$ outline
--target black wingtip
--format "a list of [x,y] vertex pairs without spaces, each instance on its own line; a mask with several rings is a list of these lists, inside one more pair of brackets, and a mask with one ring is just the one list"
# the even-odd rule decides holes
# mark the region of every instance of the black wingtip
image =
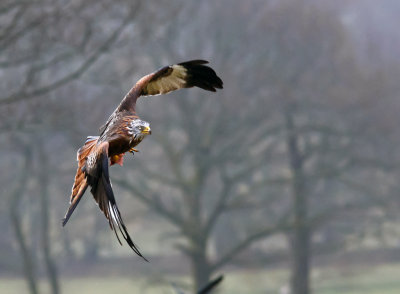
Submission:
[[128,238],[125,238],[124,233],[123,236],[132,250],[140,257],[145,261],[148,262],[150,261],[145,257],[142,254],[139,250],[139,248],[134,244],[129,235],[128,236],[127,234]]
[[178,63],[178,65],[186,66],[189,65],[199,65],[208,64],[209,62],[209,61],[201,59],[195,59],[197,60],[184,61],[186,62]]
[[[101,184],[103,188],[107,198],[108,203],[109,219],[109,223],[111,228],[114,232],[120,244],[122,245],[121,241],[118,235],[117,230],[118,229],[122,236],[129,246],[138,256],[142,257],[145,261],[149,262],[141,253],[138,248],[132,240],[125,225],[120,212],[118,208],[114,194],[112,190],[111,183],[109,179],[108,160],[107,154],[102,154],[102,169]],[[96,193],[95,189],[92,193]]]
[[188,77],[186,83],[186,87],[198,87],[208,91],[216,92],[216,89],[223,89],[223,82],[221,78],[217,76],[216,72],[210,67],[203,64],[209,63],[204,60],[194,60],[192,61],[185,62],[178,64],[185,67],[187,71]]
[[140,251],[137,245],[133,242],[128,233],[124,224],[122,222],[122,231],[120,226],[120,231],[122,234],[122,235],[128,244],[131,249],[139,256],[144,260],[147,262],[149,262],[149,260],[145,257],[143,255]]
[[149,263],[149,260],[142,255],[139,256],[145,261]]

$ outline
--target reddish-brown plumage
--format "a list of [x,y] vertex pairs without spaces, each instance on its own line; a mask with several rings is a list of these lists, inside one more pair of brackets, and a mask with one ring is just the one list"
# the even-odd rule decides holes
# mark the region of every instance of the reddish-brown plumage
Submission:
[[139,144],[150,131],[149,124],[141,120],[136,113],[136,100],[143,95],[154,95],[163,94],[183,88],[198,87],[206,90],[215,92],[217,88],[222,88],[222,81],[210,67],[206,66],[207,61],[201,60],[194,60],[164,67],[153,73],[145,76],[136,83],[124,98],[116,109],[111,115],[104,126],[100,130],[100,137],[88,137],[83,147],[77,153],[78,167],[71,195],[70,206],[62,223],[65,225],[89,185],[95,200],[108,220],[111,228],[115,233],[119,241],[118,230],[131,248],[139,255],[143,257],[129,236],[116,203],[109,178],[108,168],[110,164],[122,164],[124,154],[129,151],[135,151],[134,147]]

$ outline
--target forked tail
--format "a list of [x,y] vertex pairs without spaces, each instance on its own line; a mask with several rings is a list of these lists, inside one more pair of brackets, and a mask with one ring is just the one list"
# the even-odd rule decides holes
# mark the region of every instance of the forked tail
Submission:
[[78,169],[75,176],[75,180],[72,188],[72,192],[70,198],[70,206],[62,222],[62,225],[65,226],[86,190],[88,186],[87,179],[85,174],[83,170],[85,166],[87,157],[96,145],[99,137],[97,136],[89,136],[86,141],[84,145],[77,152]]

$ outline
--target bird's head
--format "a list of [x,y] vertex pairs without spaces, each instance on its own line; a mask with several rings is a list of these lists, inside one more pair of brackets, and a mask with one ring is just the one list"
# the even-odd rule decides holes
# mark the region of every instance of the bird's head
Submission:
[[135,139],[142,139],[147,135],[151,134],[151,131],[149,123],[145,121],[138,119],[132,121],[129,127],[129,132],[134,138]]

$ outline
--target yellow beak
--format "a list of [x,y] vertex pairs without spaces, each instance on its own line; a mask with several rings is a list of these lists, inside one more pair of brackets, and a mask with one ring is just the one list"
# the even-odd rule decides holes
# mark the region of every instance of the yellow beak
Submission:
[[150,134],[151,134],[151,130],[150,127],[146,127],[142,130],[142,134],[147,134],[145,135]]

